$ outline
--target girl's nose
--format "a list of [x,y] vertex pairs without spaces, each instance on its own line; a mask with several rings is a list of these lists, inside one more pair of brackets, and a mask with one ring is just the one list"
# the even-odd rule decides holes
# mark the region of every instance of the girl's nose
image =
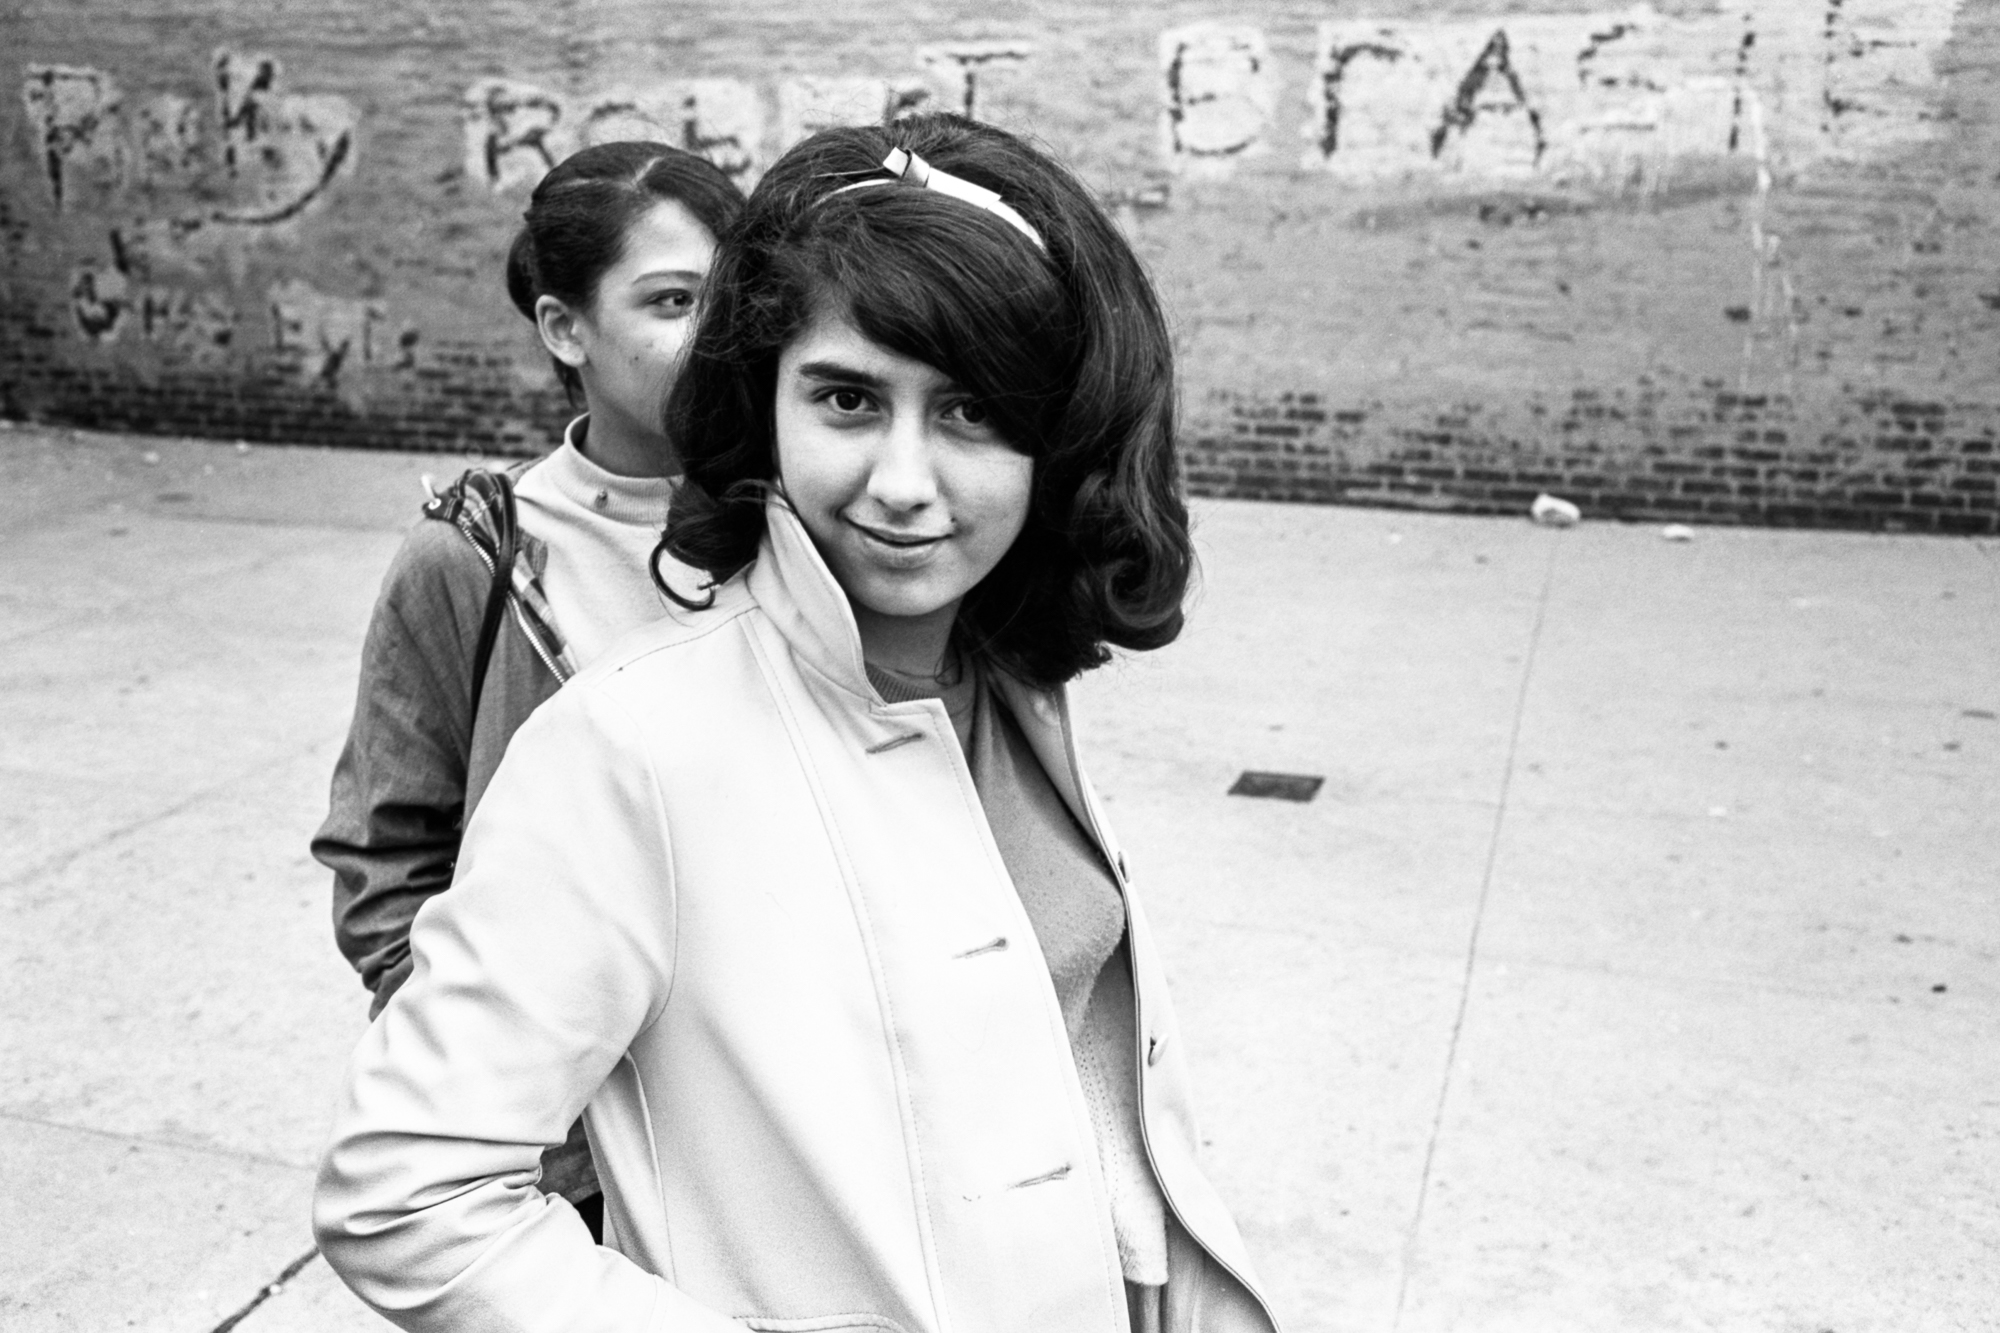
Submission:
[[920,414],[898,414],[884,434],[869,477],[868,489],[869,497],[888,510],[903,512],[920,509],[935,501],[938,495],[929,424]]

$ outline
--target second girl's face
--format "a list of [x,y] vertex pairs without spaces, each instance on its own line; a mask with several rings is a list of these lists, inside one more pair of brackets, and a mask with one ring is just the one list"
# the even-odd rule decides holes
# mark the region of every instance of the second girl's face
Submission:
[[1024,527],[1030,503],[1034,461],[1000,436],[977,402],[942,371],[871,342],[841,313],[821,313],[782,351],[778,360],[775,421],[779,473],[787,495],[865,627],[870,615],[896,619],[953,616],[960,600],[996,566]]
[[661,435],[660,413],[693,328],[697,293],[712,263],[716,240],[682,203],[662,200],[634,221],[627,234],[623,255],[600,277],[590,308],[577,319],[577,333],[587,357],[580,369],[592,418],[592,439],[609,434],[649,439]]

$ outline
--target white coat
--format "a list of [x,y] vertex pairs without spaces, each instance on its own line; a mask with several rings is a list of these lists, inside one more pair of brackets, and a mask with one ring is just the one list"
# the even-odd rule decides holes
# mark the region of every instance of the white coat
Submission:
[[[621,641],[520,729],[467,831],[453,889],[426,902],[412,931],[415,973],[360,1042],[317,1187],[314,1221],[324,1255],[362,1299],[409,1330],[828,1333],[1126,1333],[1129,1324],[1107,1190],[1058,1001],[1033,930],[1002,862],[941,702],[884,703],[868,683],[850,607],[794,515],[774,503],[759,560],[720,589],[713,609],[674,616]],[[1054,784],[1119,873],[1134,968],[1144,1140],[1175,1217],[1165,1324],[1170,1333],[1276,1333],[1233,1221],[1196,1162],[1185,1069],[1156,945],[1077,757],[1065,695],[1008,687],[1006,700]],[[606,1192],[607,1245],[596,1248],[572,1208],[536,1190],[537,1160],[583,1114]]]

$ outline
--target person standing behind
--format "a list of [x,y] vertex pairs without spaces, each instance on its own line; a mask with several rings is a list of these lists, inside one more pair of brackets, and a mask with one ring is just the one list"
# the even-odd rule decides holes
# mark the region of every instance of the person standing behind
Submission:
[[[335,940],[373,995],[372,1018],[410,974],[409,931],[421,904],[450,885],[461,836],[514,731],[539,704],[622,633],[660,617],[665,605],[652,579],[652,559],[679,464],[662,416],[717,242],[743,209],[738,186],[705,159],[656,143],[620,142],[586,148],[556,165],[537,186],[507,260],[506,283],[513,304],[534,323],[570,399],[585,406],[553,453],[504,473],[473,469],[424,507],[429,519],[412,529],[388,571],[366,636],[353,722],[333,776],[329,814],[311,844],[313,855],[333,871]],[[543,1161],[543,1188],[568,1198],[593,1221],[602,1203],[580,1123]]]

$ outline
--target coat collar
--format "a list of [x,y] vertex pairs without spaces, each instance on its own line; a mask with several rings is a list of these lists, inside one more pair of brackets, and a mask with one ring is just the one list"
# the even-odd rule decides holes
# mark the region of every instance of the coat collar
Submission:
[[[789,503],[775,489],[765,503],[766,526],[757,559],[745,575],[748,591],[794,652],[821,676],[877,709],[888,708],[867,678],[858,628],[848,599]],[[1103,846],[1108,857],[1123,870],[1082,775],[1067,689],[1040,690],[996,671],[989,676],[1065,804]]]
[[858,628],[847,597],[824,562],[789,502],[775,488],[765,502],[765,530],[758,557],[746,575],[748,590],[792,648],[819,673],[846,690],[878,703],[879,697],[867,680]]

